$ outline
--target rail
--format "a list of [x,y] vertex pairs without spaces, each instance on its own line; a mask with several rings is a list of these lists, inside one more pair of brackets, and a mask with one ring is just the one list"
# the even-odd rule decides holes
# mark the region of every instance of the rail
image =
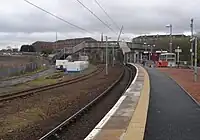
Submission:
[[1,95],[0,98],[0,102],[10,100],[17,98],[18,98],[30,95],[44,91],[50,90],[53,89],[64,86],[68,85],[81,81],[85,80],[93,76],[98,74],[104,70],[104,67],[101,67],[96,70],[88,74],[74,78],[70,80],[63,81],[58,83],[44,86],[42,86],[35,88],[30,89],[17,92],[9,94]]
[[[57,132],[61,130],[62,130],[62,128],[67,126],[69,124],[75,119],[82,114],[88,110],[91,106],[95,104],[104,96],[119,83],[123,77],[125,72],[125,67],[122,73],[114,83],[102,93],[97,97],[89,103],[74,114],[61,123],[53,129],[40,138],[39,140],[46,140],[54,136],[58,137]],[[133,76],[132,72],[131,75],[129,79],[128,86],[127,84],[126,89],[128,88],[132,80]],[[129,68],[128,69],[129,71],[133,71]]]

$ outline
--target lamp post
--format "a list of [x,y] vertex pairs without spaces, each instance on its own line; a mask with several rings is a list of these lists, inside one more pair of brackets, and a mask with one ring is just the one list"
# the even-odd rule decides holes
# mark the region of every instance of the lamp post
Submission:
[[170,34],[169,48],[169,52],[172,53],[172,24],[166,25],[167,28],[169,28]]
[[157,47],[156,46],[155,43],[151,48],[151,53],[153,53],[153,48]]

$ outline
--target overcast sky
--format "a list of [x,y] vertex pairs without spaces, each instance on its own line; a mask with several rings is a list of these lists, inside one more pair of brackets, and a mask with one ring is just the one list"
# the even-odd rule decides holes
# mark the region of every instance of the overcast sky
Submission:
[[[7,46],[16,47],[20,47],[21,44],[30,44],[37,40],[50,41],[55,41],[56,36],[56,32],[58,32],[58,39],[64,39],[68,38],[90,36],[100,40],[100,33],[103,32],[115,39],[117,35],[112,32],[94,17],[75,0],[28,0],[31,2],[82,28],[86,29],[88,32],[83,31],[73,27],[47,14],[28,4],[23,0],[5,0],[1,1],[0,10],[0,48],[6,48]],[[199,10],[200,0],[127,0],[97,0],[104,8],[119,26],[124,25],[124,34],[121,38],[129,39],[136,35],[154,33],[161,33],[168,34],[168,29],[164,26],[169,23],[173,24],[173,31],[176,33],[188,32],[190,30],[189,26],[191,17],[193,17],[195,21],[195,30],[200,32],[200,8]],[[108,23],[115,32],[119,32],[119,30],[102,11],[95,2],[94,0],[79,0],[82,2],[89,8],[100,18],[105,22]]]

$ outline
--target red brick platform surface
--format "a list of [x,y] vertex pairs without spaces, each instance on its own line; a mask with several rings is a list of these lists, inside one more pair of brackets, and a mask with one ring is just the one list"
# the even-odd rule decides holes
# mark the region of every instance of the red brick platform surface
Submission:
[[160,69],[160,71],[165,73],[171,77],[180,85],[188,92],[200,103],[200,68],[198,71],[198,80],[195,84],[194,79],[194,74],[193,70],[189,69],[184,69],[168,68],[158,68],[159,71]]

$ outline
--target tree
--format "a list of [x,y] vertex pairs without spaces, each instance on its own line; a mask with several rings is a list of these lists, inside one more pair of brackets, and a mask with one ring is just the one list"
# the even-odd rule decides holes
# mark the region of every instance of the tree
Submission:
[[35,48],[31,45],[22,45],[20,49],[20,52],[36,52]]
[[47,55],[51,54],[53,51],[53,49],[47,49],[45,50],[44,50],[40,53]]

